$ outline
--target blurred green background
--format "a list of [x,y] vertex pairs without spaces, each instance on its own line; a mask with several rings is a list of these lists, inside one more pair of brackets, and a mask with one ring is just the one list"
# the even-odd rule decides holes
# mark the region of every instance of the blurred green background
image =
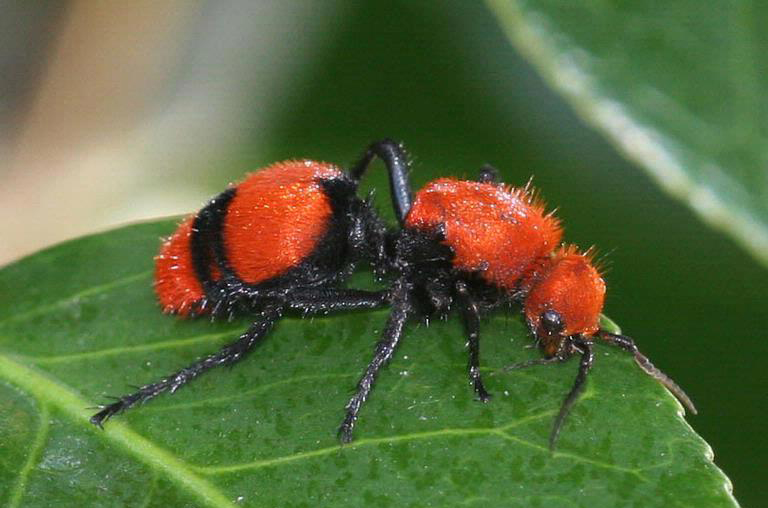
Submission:
[[[98,12],[78,2],[33,10],[16,8],[32,29],[20,32],[3,65],[4,81],[17,68],[16,81],[5,82],[0,150],[12,163],[0,167],[0,198],[5,201],[4,237],[30,240],[2,253],[5,261],[61,238],[121,221],[197,208],[200,202],[249,170],[279,159],[306,157],[348,164],[373,140],[385,136],[404,141],[414,159],[412,179],[416,187],[439,175],[473,176],[484,162],[499,167],[506,182],[522,186],[530,177],[565,223],[567,240],[609,253],[607,315],[615,319],[657,365],[675,378],[695,400],[701,414],[687,420],[714,448],[715,461],[733,481],[735,495],[744,506],[760,506],[764,501],[768,447],[762,435],[768,411],[765,326],[768,271],[726,236],[703,224],[687,207],[662,192],[641,169],[623,159],[603,137],[585,125],[516,52],[485,5],[474,2],[337,2],[289,2],[290,7],[261,5],[258,18],[213,3],[198,6],[169,2],[159,11],[148,2],[136,8],[147,12],[126,22],[155,20],[141,37],[154,59],[147,72],[130,82],[118,81],[85,97],[78,108],[46,106],[45,90],[79,89],[86,71],[76,66],[75,81],[61,85],[55,79],[60,65],[103,38],[99,23],[114,23],[114,12]],[[384,171],[377,165],[366,185],[377,190],[379,208],[389,214]],[[105,74],[125,72],[125,60],[103,53],[98,60]],[[40,156],[39,145],[68,150],[67,162],[58,165]],[[44,211],[27,219],[7,211],[13,200]],[[110,91],[119,95],[125,87],[140,96],[110,109]],[[53,130],[45,119],[59,118],[60,131]],[[169,49],[159,60],[153,43]],[[120,30],[111,25],[105,32],[113,35]],[[261,68],[242,63],[255,59]]]

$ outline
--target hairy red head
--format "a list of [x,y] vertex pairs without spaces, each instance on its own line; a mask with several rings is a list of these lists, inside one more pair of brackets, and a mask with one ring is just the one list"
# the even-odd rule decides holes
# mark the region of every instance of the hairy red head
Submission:
[[547,354],[556,354],[561,337],[579,335],[590,337],[599,330],[599,318],[603,307],[606,288],[604,280],[594,265],[590,254],[579,252],[576,246],[570,245],[559,248],[531,278],[527,283],[530,288],[525,301],[524,310],[527,321],[531,329],[544,344]]

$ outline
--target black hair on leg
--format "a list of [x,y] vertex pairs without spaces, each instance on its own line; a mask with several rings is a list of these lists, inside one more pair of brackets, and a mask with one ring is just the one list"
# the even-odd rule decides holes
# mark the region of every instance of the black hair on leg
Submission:
[[322,288],[311,288],[309,289],[301,289],[295,292],[291,292],[285,303],[286,307],[292,310],[297,310],[308,314],[347,310],[370,309],[381,307],[387,304],[389,300],[389,291],[370,291],[350,289]]
[[564,422],[578,398],[584,390],[587,376],[593,364],[594,358],[594,353],[591,344],[587,342],[574,340],[575,345],[581,354],[581,359],[578,372],[573,385],[570,391],[564,400],[557,416],[555,419],[549,440],[549,446],[550,450],[554,450],[558,436]]
[[491,396],[486,390],[484,386],[479,368],[480,364],[479,353],[479,332],[480,326],[479,313],[477,305],[472,299],[464,282],[460,281],[456,284],[457,291],[462,302],[463,312],[463,319],[466,333],[469,356],[468,368],[469,378],[475,392],[478,396],[480,401],[485,402],[489,401]]
[[408,157],[402,145],[390,139],[385,139],[372,143],[358,162],[349,170],[350,176],[358,182],[371,162],[374,156],[378,156],[386,165],[389,175],[393,207],[397,218],[402,227],[404,219],[410,209],[412,201],[412,194],[408,176],[409,168]]
[[389,317],[381,339],[376,345],[374,356],[357,385],[356,393],[349,401],[346,406],[346,415],[338,431],[339,437],[342,443],[348,443],[352,441],[352,434],[360,409],[365,402],[374,384],[378,373],[382,366],[390,360],[403,334],[404,328],[412,309],[410,298],[411,288],[402,278],[394,283],[392,299],[392,311]]
[[157,382],[142,386],[138,391],[121,397],[112,404],[98,406],[102,410],[91,417],[90,422],[101,427],[106,420],[130,408],[139,403],[143,403],[166,391],[173,393],[182,386],[213,367],[224,365],[231,365],[239,361],[259,343],[265,337],[282,314],[282,307],[273,305],[265,307],[261,314],[261,319],[253,323],[246,332],[241,335],[239,339],[221,348],[217,353],[207,356],[196,362]]

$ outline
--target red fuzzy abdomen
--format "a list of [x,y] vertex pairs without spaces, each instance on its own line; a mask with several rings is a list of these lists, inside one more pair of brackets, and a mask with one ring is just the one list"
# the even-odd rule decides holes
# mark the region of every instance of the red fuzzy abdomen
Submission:
[[417,193],[405,223],[408,228],[433,230],[442,224],[444,229],[445,243],[454,250],[453,266],[461,270],[480,273],[486,281],[506,289],[514,289],[523,275],[535,268],[537,262],[551,253],[561,239],[562,231],[556,218],[545,213],[543,204],[536,202],[526,190],[485,183],[444,178],[430,182]]
[[195,216],[190,216],[180,224],[174,234],[164,240],[159,253],[155,258],[155,289],[163,312],[187,315],[200,312],[200,303],[204,296],[202,287],[195,273],[193,266],[191,251],[189,246],[192,226]]
[[343,177],[342,173],[334,166],[308,161],[279,163],[252,175],[237,187],[237,192],[229,206],[224,225],[224,241],[230,264],[242,279],[251,284],[257,284],[280,274],[297,265],[313,251],[318,242],[327,231],[333,210],[330,202],[319,181]]
[[[236,187],[235,195],[229,203],[223,223],[223,241],[227,258],[235,273],[248,284],[257,284],[277,276],[296,266],[309,256],[328,229],[333,212],[331,204],[321,185],[321,181],[344,177],[343,173],[333,165],[303,160],[277,163],[251,174]],[[155,287],[163,311],[185,315],[204,312],[201,306],[205,294],[193,268],[190,240],[193,216],[182,222],[176,232],[163,243],[155,264]]]

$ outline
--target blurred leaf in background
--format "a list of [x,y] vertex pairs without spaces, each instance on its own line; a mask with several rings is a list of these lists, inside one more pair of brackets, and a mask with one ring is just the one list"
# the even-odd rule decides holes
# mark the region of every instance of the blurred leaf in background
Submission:
[[666,190],[683,200],[708,222],[733,236],[758,259],[768,265],[768,104],[764,97],[768,82],[768,60],[762,57],[768,47],[761,21],[768,12],[764,5],[748,3],[709,2],[703,11],[696,0],[679,0],[662,7],[648,0],[613,6],[586,2],[489,0],[489,4],[512,42],[531,61],[553,87],[567,99],[585,120],[602,131],[625,155],[649,171]]
[[[368,142],[387,135],[405,141],[414,158],[413,181],[417,186],[439,175],[471,176],[486,161],[500,168],[507,183],[522,184],[530,177],[566,224],[566,239],[611,253],[607,313],[692,395],[701,413],[690,422],[715,449],[715,459],[733,481],[736,497],[746,506],[761,506],[768,447],[760,438],[768,408],[768,382],[761,362],[768,352],[764,321],[768,272],[728,238],[702,224],[690,208],[666,196],[644,174],[618,154],[615,147],[647,168],[690,203],[717,204],[707,217],[748,245],[744,228],[730,228],[722,217],[748,217],[755,225],[764,220],[766,167],[764,150],[766,99],[760,92],[765,73],[749,64],[766,52],[764,36],[748,27],[761,17],[739,5],[633,2],[628,6],[563,2],[493,3],[495,14],[474,2],[347,2],[336,3],[315,13],[317,2],[289,2],[288,13],[273,18],[240,12],[241,24],[210,24],[221,7],[195,12],[174,64],[162,76],[173,85],[152,96],[155,105],[126,144],[129,164],[96,163],[95,168],[136,172],[129,186],[100,173],[64,177],[54,165],[39,184],[76,183],[65,191],[42,193],[47,204],[63,192],[87,211],[69,219],[82,231],[103,225],[105,203],[90,182],[103,180],[102,188],[118,188],[123,211],[153,195],[152,203],[175,203],[165,211],[191,210],[245,171],[275,160],[303,156],[343,163],[352,161]],[[189,100],[179,122],[161,122],[163,109],[186,91],[184,76],[198,72],[202,83],[242,78],[241,91],[258,90],[250,107],[230,106],[214,123],[215,129],[235,126],[217,138],[197,129],[222,107],[208,107],[205,88]],[[236,61],[258,65],[304,56],[284,78],[276,81],[225,63],[234,53]],[[145,170],[147,156],[189,133],[195,131],[184,157],[157,157],[162,163]],[[519,47],[589,123],[608,133],[608,139],[584,126],[568,106],[516,53]],[[14,230],[42,242],[51,237],[33,234],[42,223],[66,216],[67,206],[58,206]],[[671,160],[677,173],[665,177],[635,150],[649,146]],[[381,210],[387,209],[385,176],[374,171],[368,184],[377,190]],[[551,68],[569,61],[582,81],[571,83]],[[258,44],[246,33],[267,26],[274,37]],[[0,191],[12,194],[14,180],[3,170]],[[593,103],[568,91],[586,89],[603,102]],[[608,128],[606,121],[624,118],[626,130]],[[137,206],[136,219],[162,208]],[[34,193],[13,210],[37,206]],[[627,141],[640,125],[639,146]],[[223,63],[206,74],[204,64],[219,60]],[[288,44],[296,50],[272,58]],[[208,60],[194,57],[208,47]],[[694,189],[716,189],[708,197]],[[643,58],[633,61],[632,51],[640,51]],[[746,56],[729,59],[730,50]]]

